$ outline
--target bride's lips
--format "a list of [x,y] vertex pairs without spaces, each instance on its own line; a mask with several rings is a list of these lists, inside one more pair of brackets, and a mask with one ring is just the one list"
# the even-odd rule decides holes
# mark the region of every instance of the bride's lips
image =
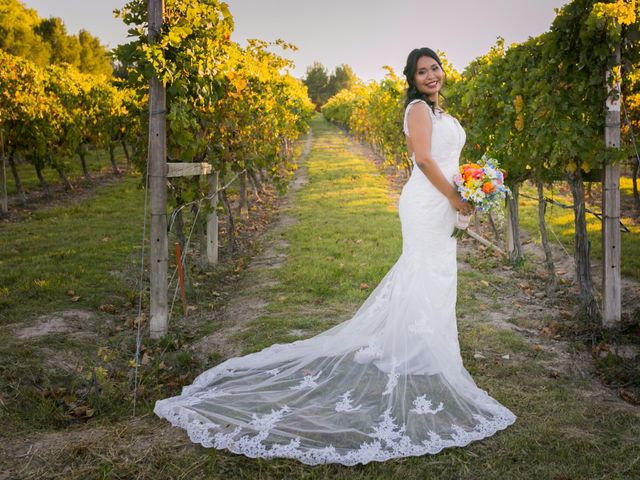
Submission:
[[435,81],[430,83],[424,84],[429,88],[434,88],[438,85],[439,81]]

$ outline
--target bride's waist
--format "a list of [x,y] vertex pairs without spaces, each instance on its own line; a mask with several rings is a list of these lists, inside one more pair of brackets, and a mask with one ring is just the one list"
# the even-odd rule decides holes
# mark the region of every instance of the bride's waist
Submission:
[[[434,159],[434,161],[441,170],[445,176],[453,178],[453,176],[457,173],[459,169],[459,165],[456,157],[448,159]],[[415,161],[413,161],[411,171],[413,175],[417,173],[424,174],[420,168]]]
[[[418,182],[420,183],[425,182],[429,184],[429,185],[433,185],[425,174],[418,166],[414,164],[408,181]],[[441,171],[447,180],[451,185],[455,185],[453,179],[455,175],[458,171],[458,165],[438,165]]]

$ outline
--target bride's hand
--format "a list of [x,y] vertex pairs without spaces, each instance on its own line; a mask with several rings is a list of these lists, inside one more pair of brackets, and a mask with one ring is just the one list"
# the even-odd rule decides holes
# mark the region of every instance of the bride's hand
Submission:
[[461,195],[456,195],[451,202],[455,209],[459,211],[462,214],[468,216],[472,215],[475,209],[470,203],[462,199]]

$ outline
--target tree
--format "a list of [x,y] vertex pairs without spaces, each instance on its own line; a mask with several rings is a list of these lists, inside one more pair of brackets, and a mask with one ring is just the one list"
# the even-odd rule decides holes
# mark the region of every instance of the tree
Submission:
[[327,94],[327,89],[329,81],[329,78],[327,70],[320,62],[315,61],[311,66],[307,67],[306,75],[303,79],[303,83],[307,86],[308,92],[310,98],[317,108],[324,104],[329,97]]
[[48,19],[42,20],[35,30],[41,37],[46,42],[51,45],[51,55],[50,60],[52,64],[67,63],[75,67],[79,67],[80,63],[80,44],[77,37],[68,35],[63,21],[59,18],[52,17]]
[[349,89],[358,82],[358,78],[355,74],[350,66],[346,64],[343,64],[338,66],[330,76],[327,85],[327,99],[332,97],[343,89]]
[[87,31],[83,29],[78,34],[78,39],[80,48],[79,57],[79,70],[85,73],[103,74],[108,76],[112,74],[112,67],[105,48],[100,42],[98,38],[93,36]]
[[50,61],[51,50],[49,44],[42,39],[34,30],[36,26],[41,22],[35,10],[28,9],[17,0],[0,0],[0,48],[10,54],[26,58],[32,61],[38,66],[43,67],[48,65]]
[[81,30],[78,35],[69,35],[63,22],[60,18],[41,19],[35,10],[26,8],[20,0],[0,0],[0,48],[10,54],[24,58],[33,62],[37,67],[46,67],[52,64],[58,64],[67,63],[77,68],[83,73],[111,75],[112,67],[105,48],[98,39],[85,30]]

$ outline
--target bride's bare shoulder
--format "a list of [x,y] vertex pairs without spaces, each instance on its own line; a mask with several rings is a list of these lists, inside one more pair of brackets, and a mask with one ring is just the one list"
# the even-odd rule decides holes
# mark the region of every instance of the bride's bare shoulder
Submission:
[[428,111],[431,111],[431,107],[424,101],[420,100],[408,106],[407,118],[408,122],[413,124],[417,121],[424,121],[428,122],[431,116]]

